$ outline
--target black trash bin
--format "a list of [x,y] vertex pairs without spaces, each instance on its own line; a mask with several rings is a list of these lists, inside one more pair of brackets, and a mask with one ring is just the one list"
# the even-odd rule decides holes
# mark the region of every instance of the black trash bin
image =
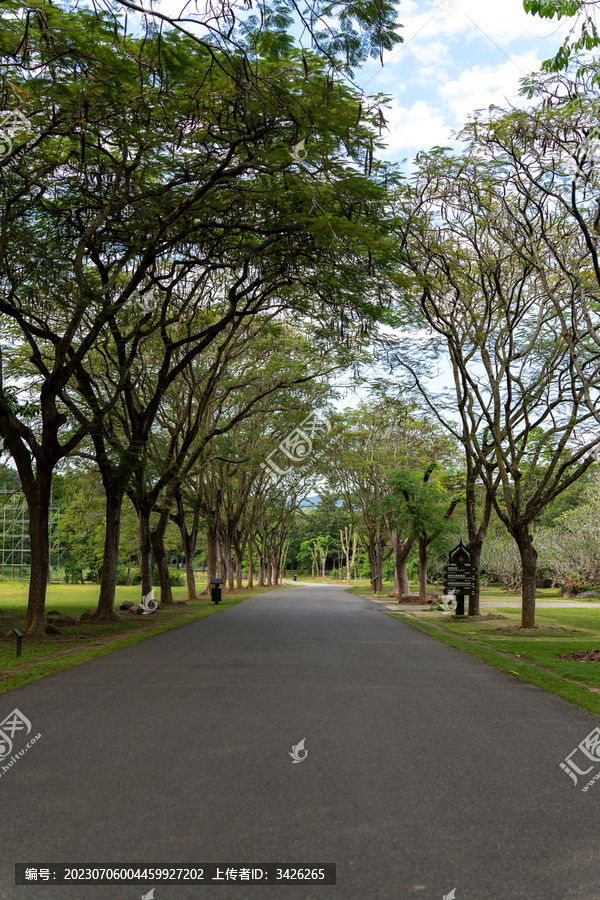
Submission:
[[293,581],[296,582],[297,580],[297,576],[295,573],[293,576]]
[[210,580],[211,586],[211,601],[217,604],[221,601],[222,597],[221,592],[221,586],[223,583],[223,579],[219,578],[213,578]]

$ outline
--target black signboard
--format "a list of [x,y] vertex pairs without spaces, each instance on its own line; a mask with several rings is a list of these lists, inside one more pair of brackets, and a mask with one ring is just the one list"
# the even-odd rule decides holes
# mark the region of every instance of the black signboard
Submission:
[[448,564],[444,569],[444,588],[446,593],[454,592],[457,597],[456,615],[464,615],[464,594],[472,591],[474,587],[475,573],[470,553],[460,540],[459,546],[450,551]]

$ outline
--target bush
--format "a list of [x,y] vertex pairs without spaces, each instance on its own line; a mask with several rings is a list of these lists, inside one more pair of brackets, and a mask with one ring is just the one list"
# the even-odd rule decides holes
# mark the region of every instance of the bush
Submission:
[[66,564],[65,571],[65,583],[80,583],[82,580],[82,568],[77,561],[70,561]]
[[171,586],[184,586],[185,582],[183,574],[178,570],[170,570],[169,574],[170,578],[170,582]]
[[[118,585],[127,585],[127,567],[123,566],[118,566],[117,570],[116,583]],[[141,582],[141,575],[140,580]]]
[[588,583],[572,575],[564,584],[563,591],[567,594],[577,595],[583,592],[595,591],[597,594],[600,587],[599,583]]
[[[184,574],[178,570],[169,570],[170,582],[171,586],[185,586]],[[153,587],[159,587],[160,584],[158,572],[158,568],[155,563],[152,568],[152,583]],[[140,571],[136,571],[131,580],[131,585],[136,586],[141,584],[142,578]]]

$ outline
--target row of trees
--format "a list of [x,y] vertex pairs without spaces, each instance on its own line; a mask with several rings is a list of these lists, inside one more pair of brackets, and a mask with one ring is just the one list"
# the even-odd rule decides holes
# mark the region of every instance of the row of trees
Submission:
[[[97,619],[113,618],[123,499],[128,495],[139,518],[142,591],[150,591],[152,552],[168,599],[162,536],[175,508],[186,545],[192,546],[199,514],[216,530],[232,471],[263,453],[252,441],[256,433],[275,443],[293,427],[295,410],[305,414],[319,402],[319,391],[302,390],[348,362],[350,342],[358,349],[391,301],[399,280],[386,197],[397,173],[372,159],[381,123],[381,100],[360,98],[343,72],[398,40],[390,4],[357,4],[332,25],[328,6],[327,34],[321,32],[323,10],[315,3],[307,24],[316,49],[297,48],[288,33],[292,23],[282,4],[264,7],[262,18],[209,11],[197,30],[157,13],[134,19],[133,31],[121,12],[138,7],[125,3],[82,9],[10,0],[0,24],[3,59],[2,106],[21,103],[36,133],[31,140],[18,139],[1,163],[0,312],[3,336],[0,381],[0,434],[16,468],[29,510],[32,561],[26,631],[43,634],[48,554],[48,510],[53,474],[66,459],[91,461],[101,474],[106,502],[102,574]],[[211,481],[204,469],[218,461],[224,468]],[[235,543],[238,524],[232,520],[224,539]],[[302,160],[292,151],[303,137],[306,147]],[[241,445],[226,442],[235,429]],[[214,539],[209,565],[214,570]]]
[[[524,86],[534,105],[510,111],[494,109],[474,118],[461,133],[467,148],[457,155],[439,148],[418,158],[418,170],[409,193],[403,243],[430,338],[414,354],[405,346],[390,351],[395,366],[404,371],[436,419],[463,449],[467,474],[467,511],[469,546],[478,563],[491,507],[518,546],[522,568],[523,626],[534,626],[537,553],[532,541],[532,527],[545,508],[590,469],[600,440],[600,363],[598,238],[600,173],[589,139],[596,120],[594,83],[599,67],[593,62],[582,73],[531,77]],[[426,368],[441,351],[449,362],[451,388],[433,395],[427,386]],[[482,482],[487,500],[480,518],[476,515],[474,492],[476,481]]]
[[[293,471],[273,480],[264,461],[276,449],[296,461],[319,436],[296,430],[312,411],[333,422],[323,458],[311,457],[311,471],[342,497],[378,590],[387,556],[393,556],[397,594],[407,591],[406,562],[413,546],[419,553],[421,595],[426,588],[427,550],[453,529],[456,511],[464,504],[469,550],[478,565],[492,514],[503,524],[518,548],[522,569],[524,627],[534,626],[537,555],[531,532],[545,509],[589,471],[600,437],[600,353],[598,232],[600,184],[594,149],[596,63],[576,71],[531,77],[523,86],[532,106],[477,115],[463,130],[464,153],[437,149],[418,157],[415,177],[405,184],[394,167],[378,160],[386,98],[363,98],[348,80],[353,66],[397,42],[391,4],[354,4],[332,22],[330,5],[314,5],[306,23],[314,49],[293,42],[294,4],[263,5],[261,18],[224,8],[207,12],[191,31],[179,18],[147,13],[129,23],[120,13],[136,4],[78,9],[9,0],[0,30],[4,50],[2,104],[21,103],[36,134],[18,137],[0,164],[1,213],[0,244],[0,435],[18,473],[29,511],[32,562],[26,632],[43,634],[52,476],[65,464],[100,474],[105,504],[98,620],[113,618],[125,497],[136,513],[143,593],[151,589],[152,557],[158,566],[164,603],[171,600],[165,539],[170,524],[179,528],[193,597],[193,558],[201,525],[206,531],[209,575],[221,562],[232,585],[250,546],[258,554],[261,577],[278,578],[293,514],[307,488]],[[369,350],[392,376],[373,380],[377,403],[336,419],[331,412],[333,373],[362,368]],[[442,355],[449,365],[451,387],[434,395],[427,378]],[[426,328],[426,338],[377,337],[378,324]],[[470,613],[478,611],[478,587],[470,599]],[[548,4],[530,4],[532,11],[546,15]]]

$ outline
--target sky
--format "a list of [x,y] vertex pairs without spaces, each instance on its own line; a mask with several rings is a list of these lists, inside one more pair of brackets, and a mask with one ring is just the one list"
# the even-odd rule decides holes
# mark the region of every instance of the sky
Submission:
[[[492,104],[503,106],[526,102],[519,95],[520,79],[538,70],[543,60],[554,56],[574,21],[559,22],[529,15],[524,11],[522,0],[404,0],[398,7],[404,43],[383,57],[383,66],[377,61],[370,61],[355,76],[356,84],[368,94],[385,93],[393,99],[386,115],[388,130],[381,136],[387,147],[377,155],[397,163],[406,160],[408,169],[417,152],[436,146],[459,146],[454,135],[477,109],[486,109]],[[431,391],[440,391],[451,383],[450,366],[441,359],[432,371],[428,386]],[[364,391],[356,391],[342,399],[337,406],[354,406],[365,397]]]
[[411,161],[419,150],[427,150],[436,145],[450,147],[452,132],[458,130],[476,109],[519,102],[519,79],[539,69],[541,62],[555,54],[573,22],[542,19],[524,12],[522,0],[404,0],[398,7],[404,43],[385,55],[383,69],[378,61],[369,61],[355,77],[356,83],[368,94],[385,93],[393,98],[386,115],[389,130],[383,137],[387,145],[386,152],[379,155],[395,162]]

